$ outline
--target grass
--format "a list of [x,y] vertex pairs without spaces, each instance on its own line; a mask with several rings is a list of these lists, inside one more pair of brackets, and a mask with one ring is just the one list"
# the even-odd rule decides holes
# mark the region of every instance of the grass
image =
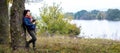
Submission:
[[[120,51],[120,42],[118,41],[109,40],[103,39],[82,39],[76,38],[78,39],[68,37],[60,36],[46,37],[38,36],[37,38],[37,42],[36,47],[37,45],[36,49],[37,47],[37,52],[35,53],[119,53]],[[3,46],[0,46],[0,52],[1,53],[7,53],[11,51],[10,48],[6,47],[3,49],[1,49]],[[16,52],[17,53],[34,53],[34,52],[31,48],[29,51],[25,51],[24,49]]]

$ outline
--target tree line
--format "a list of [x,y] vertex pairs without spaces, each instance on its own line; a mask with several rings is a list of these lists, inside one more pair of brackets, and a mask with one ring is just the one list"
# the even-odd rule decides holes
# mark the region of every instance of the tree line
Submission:
[[65,13],[68,15],[73,17],[73,19],[80,20],[96,20],[94,19],[101,20],[105,20],[116,21],[120,21],[120,10],[118,9],[108,9],[107,11],[103,11],[95,10],[90,11],[84,10],[79,11],[75,13]]

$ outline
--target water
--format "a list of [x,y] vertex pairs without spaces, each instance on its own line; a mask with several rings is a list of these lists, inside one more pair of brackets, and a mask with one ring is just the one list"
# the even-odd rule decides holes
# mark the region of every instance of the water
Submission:
[[76,24],[78,28],[79,27],[81,26],[81,34],[80,32],[79,37],[92,38],[102,38],[107,39],[120,40],[120,21],[114,21],[100,20],[72,20],[71,23]]

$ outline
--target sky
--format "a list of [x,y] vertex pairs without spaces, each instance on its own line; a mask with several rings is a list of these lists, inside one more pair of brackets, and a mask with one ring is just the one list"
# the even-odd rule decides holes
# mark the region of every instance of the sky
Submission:
[[116,9],[114,8],[120,9],[120,0],[44,0],[41,2],[36,4],[32,4],[26,5],[26,9],[31,9],[29,10],[36,12],[34,11],[39,11],[39,8],[45,3],[49,5],[52,5],[53,3],[60,4],[60,7],[62,7],[63,12],[73,12],[74,13],[81,10],[85,10],[89,11],[94,10],[106,11],[108,9]]
[[55,3],[56,3],[60,4],[61,2],[61,6],[65,12],[75,12],[81,10],[88,10],[88,11],[96,9],[100,10],[104,10],[103,11],[108,9],[111,8],[113,9],[116,8],[120,9],[120,0],[45,0],[43,1],[50,5],[54,2]]

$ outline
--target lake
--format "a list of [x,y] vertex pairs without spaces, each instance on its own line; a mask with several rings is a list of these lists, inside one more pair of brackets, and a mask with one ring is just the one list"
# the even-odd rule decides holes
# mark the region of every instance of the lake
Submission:
[[81,34],[80,32],[79,37],[90,38],[102,38],[107,39],[120,40],[120,21],[114,21],[100,20],[72,20],[71,22],[72,24],[76,24],[78,26],[76,27],[81,27]]

